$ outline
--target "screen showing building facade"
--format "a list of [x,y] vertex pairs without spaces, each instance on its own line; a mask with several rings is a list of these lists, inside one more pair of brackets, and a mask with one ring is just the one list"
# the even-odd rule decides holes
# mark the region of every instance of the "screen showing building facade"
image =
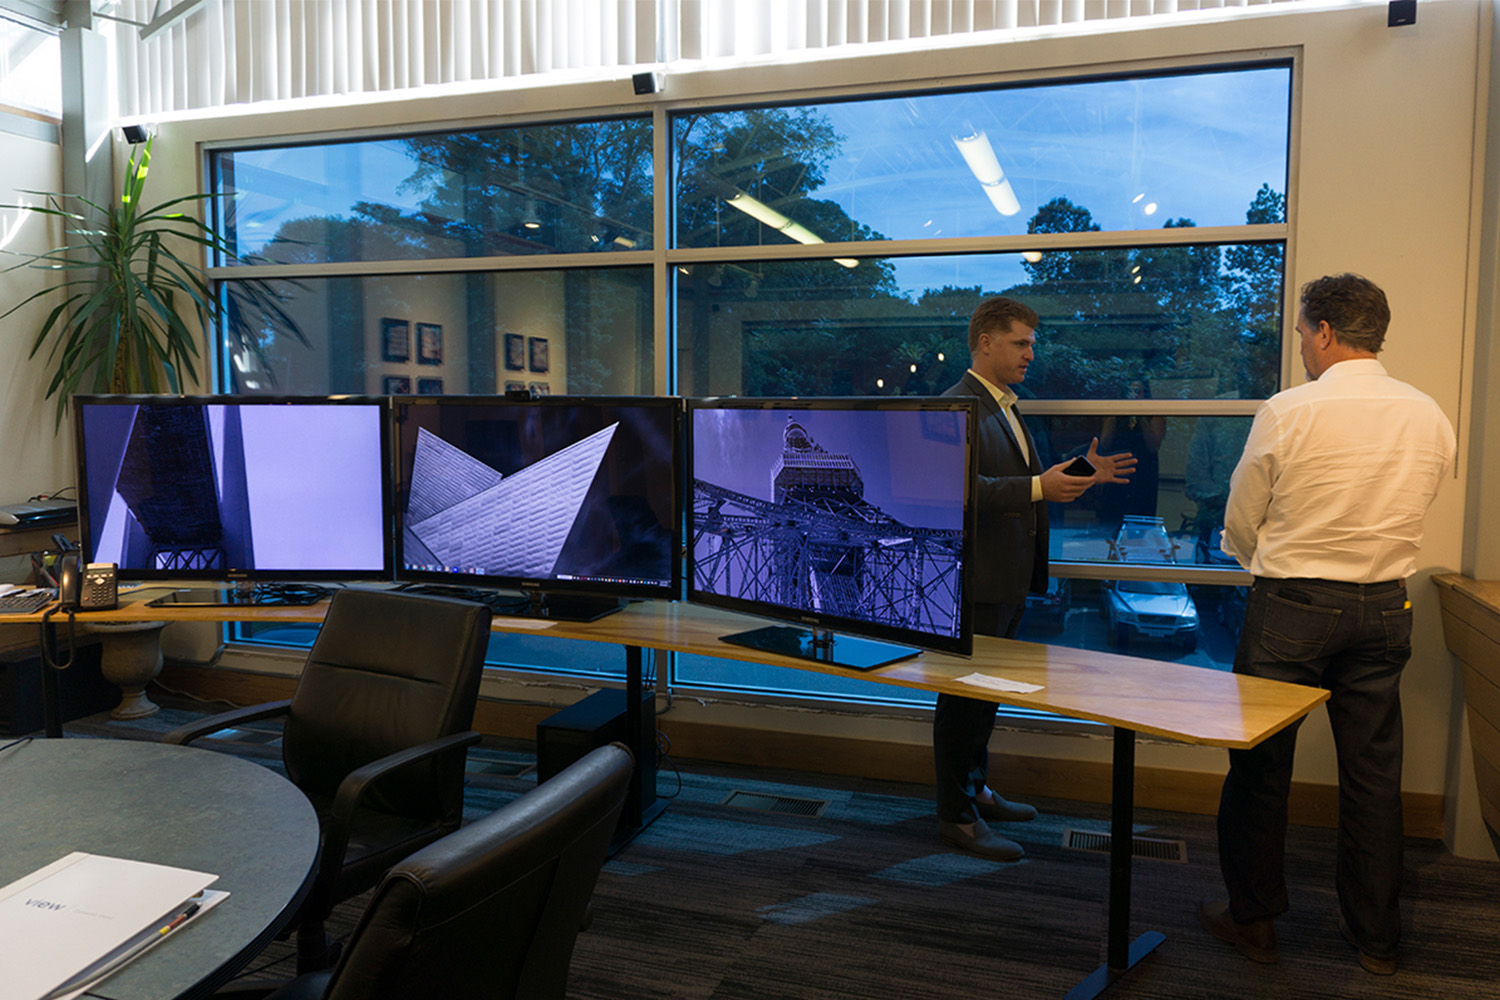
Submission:
[[644,397],[556,397],[517,401],[496,397],[445,397],[400,401],[396,421],[403,502],[399,546],[401,575],[409,579],[503,586],[537,583],[592,592],[676,596],[677,509],[676,455],[679,404],[675,399]]

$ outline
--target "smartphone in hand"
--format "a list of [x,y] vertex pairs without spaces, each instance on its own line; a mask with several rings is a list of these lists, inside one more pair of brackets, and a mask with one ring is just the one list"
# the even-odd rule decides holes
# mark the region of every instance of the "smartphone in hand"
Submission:
[[1084,456],[1078,456],[1062,470],[1065,474],[1078,477],[1092,477],[1096,470],[1092,463]]

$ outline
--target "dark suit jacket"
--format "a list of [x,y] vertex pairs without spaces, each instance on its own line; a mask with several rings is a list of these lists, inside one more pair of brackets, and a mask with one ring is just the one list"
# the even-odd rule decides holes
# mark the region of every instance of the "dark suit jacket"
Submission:
[[977,522],[970,600],[980,603],[1022,604],[1028,591],[1044,593],[1047,586],[1048,518],[1046,501],[1031,502],[1031,479],[1042,471],[1033,439],[1025,433],[1030,462],[1023,460],[1012,428],[993,396],[970,372],[943,394],[971,396],[978,398],[977,483],[975,494]]

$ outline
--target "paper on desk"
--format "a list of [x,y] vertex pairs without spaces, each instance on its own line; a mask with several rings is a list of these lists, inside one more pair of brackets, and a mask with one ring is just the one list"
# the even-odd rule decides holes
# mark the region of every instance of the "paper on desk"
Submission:
[[557,623],[553,620],[494,614],[494,623],[508,629],[522,629],[539,630],[551,628]]
[[217,875],[154,864],[75,852],[0,889],[0,1000],[37,1000],[86,967],[121,947],[213,882]]
[[958,682],[984,688],[1011,693],[1032,693],[1043,689],[1041,685],[1030,684],[976,672],[959,678]]

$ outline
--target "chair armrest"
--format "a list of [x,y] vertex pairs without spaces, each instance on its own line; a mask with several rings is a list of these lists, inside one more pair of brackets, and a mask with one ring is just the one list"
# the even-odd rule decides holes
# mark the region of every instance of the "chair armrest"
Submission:
[[160,742],[169,744],[186,745],[199,738],[219,730],[258,720],[286,714],[292,701],[289,699],[245,707],[216,715],[176,728],[165,735]]
[[371,762],[349,773],[340,783],[324,826],[323,851],[319,869],[336,873],[342,868],[354,814],[367,792],[380,780],[404,768],[445,753],[464,750],[482,739],[481,733],[465,731],[440,738],[387,756]]

